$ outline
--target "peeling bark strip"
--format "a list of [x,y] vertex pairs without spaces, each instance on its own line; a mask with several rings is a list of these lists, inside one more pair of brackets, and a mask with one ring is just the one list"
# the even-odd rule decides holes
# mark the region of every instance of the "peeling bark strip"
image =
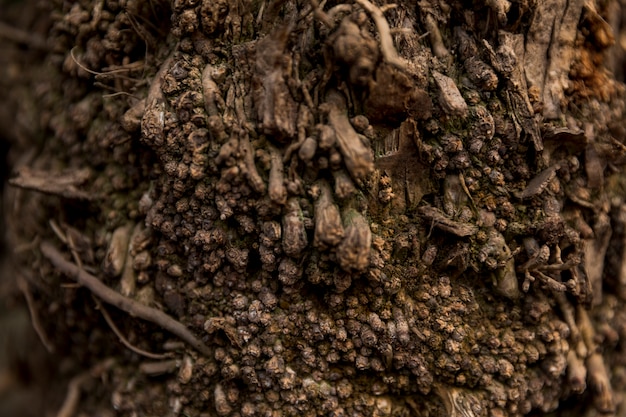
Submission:
[[95,200],[97,196],[79,189],[78,186],[83,184],[92,177],[92,171],[88,168],[79,169],[60,173],[34,170],[27,167],[22,167],[17,171],[17,176],[9,180],[9,183],[14,186],[43,193],[56,195],[64,198],[82,200]]
[[564,98],[564,92],[568,85],[569,72],[573,58],[573,48],[578,28],[577,27],[583,8],[584,0],[556,0],[554,1],[541,1],[537,3],[526,39],[526,45],[524,65],[526,76],[531,86],[539,89],[544,105],[543,116],[547,119],[557,119],[561,114],[561,102]]
[[279,139],[292,138],[296,133],[297,104],[291,96],[286,83],[285,73],[288,69],[289,64],[285,62],[286,55],[284,54],[291,29],[287,27],[283,27],[272,34],[259,41],[256,47],[256,53],[255,80],[253,84],[253,93],[256,110],[261,129],[264,133],[275,136]]

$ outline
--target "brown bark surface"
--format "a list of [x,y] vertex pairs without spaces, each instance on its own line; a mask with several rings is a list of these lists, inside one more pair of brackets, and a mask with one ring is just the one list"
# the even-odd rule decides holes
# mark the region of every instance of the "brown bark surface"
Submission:
[[9,350],[30,349],[0,361],[0,397],[24,393],[41,400],[48,379],[61,381],[52,400],[14,402],[24,415],[280,416],[428,416],[625,415],[626,411],[626,201],[622,5],[616,0],[353,1],[93,0],[13,3],[0,1],[0,86],[5,106],[0,111],[0,136],[10,147],[3,209],[7,238],[2,307],[12,313],[23,299],[36,336],[15,337],[11,325],[5,332]]

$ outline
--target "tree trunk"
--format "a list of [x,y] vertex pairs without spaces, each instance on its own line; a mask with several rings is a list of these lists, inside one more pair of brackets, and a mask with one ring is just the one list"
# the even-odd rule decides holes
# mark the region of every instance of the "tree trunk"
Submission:
[[455,0],[319,2],[315,0],[233,1],[84,0],[43,2],[39,12],[51,18],[28,20],[31,33],[0,26],[0,35],[14,40],[5,50],[27,45],[31,59],[3,71],[8,88],[2,133],[10,141],[11,188],[5,191],[9,249],[39,337],[56,359],[68,362],[57,378],[69,379],[66,401],[49,404],[62,415],[118,415],[261,416],[420,416],[625,415],[626,241],[624,93],[621,30],[622,5],[616,1]]

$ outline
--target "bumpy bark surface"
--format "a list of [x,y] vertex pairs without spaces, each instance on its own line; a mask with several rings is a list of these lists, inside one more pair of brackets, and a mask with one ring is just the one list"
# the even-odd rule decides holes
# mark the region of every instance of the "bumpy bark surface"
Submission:
[[91,368],[68,385],[85,395],[79,403],[65,403],[65,413],[114,409],[120,415],[318,416],[509,416],[580,413],[625,415],[626,245],[624,86],[613,74],[621,74],[621,49],[613,44],[620,33],[621,6],[615,1],[455,0],[320,2],[314,0],[230,1],[84,0],[46,4],[52,14],[46,42],[34,37],[15,41],[46,49],[44,68],[30,79],[30,90],[11,89],[20,122],[13,130],[11,189],[7,193],[10,244],[44,342],[61,357],[70,357],[75,368]]

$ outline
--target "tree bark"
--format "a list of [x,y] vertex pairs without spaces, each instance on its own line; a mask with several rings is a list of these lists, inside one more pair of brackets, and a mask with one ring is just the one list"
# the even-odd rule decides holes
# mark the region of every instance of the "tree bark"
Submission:
[[[626,292],[624,86],[622,82],[621,5],[618,1],[455,0],[320,2],[315,0],[85,1],[45,3],[50,15],[45,54],[23,79],[31,85],[23,102],[17,85],[6,96],[17,104],[17,120],[33,120],[10,129],[12,175],[5,198],[9,240],[16,268],[29,279],[37,320],[59,357],[73,357],[74,369],[90,368],[72,387],[97,375],[99,384],[85,384],[83,399],[63,408],[63,413],[91,413],[113,407],[120,415],[316,416],[421,416],[624,415]],[[43,40],[0,33],[17,43],[41,50]],[[93,301],[90,294],[120,310]],[[65,286],[74,279],[85,287]]]

